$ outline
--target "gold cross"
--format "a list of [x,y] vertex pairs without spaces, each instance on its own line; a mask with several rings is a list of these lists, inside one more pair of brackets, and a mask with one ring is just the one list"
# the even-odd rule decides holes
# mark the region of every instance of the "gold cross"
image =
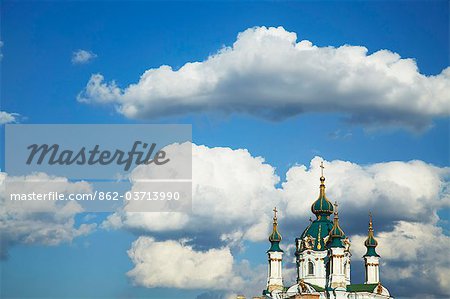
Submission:
[[273,210],[274,212],[274,218],[277,218],[277,213],[278,211],[276,207],[275,206]]
[[325,167],[323,165],[323,161],[322,161],[320,166],[321,170],[321,175],[323,178],[323,172]]

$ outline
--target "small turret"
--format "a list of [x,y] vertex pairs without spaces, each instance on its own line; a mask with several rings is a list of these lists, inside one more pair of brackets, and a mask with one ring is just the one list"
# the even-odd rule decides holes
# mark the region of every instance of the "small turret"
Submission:
[[339,220],[337,206],[337,202],[335,203],[334,212],[333,226],[330,231],[329,236],[329,242],[328,246],[329,248],[334,247],[345,248],[345,246],[342,241],[346,238],[345,234],[341,228],[339,224]]
[[268,274],[267,287],[266,291],[271,292],[274,290],[283,290],[282,267],[282,259],[283,251],[279,245],[282,239],[281,235],[278,231],[277,212],[276,206],[273,211],[274,211],[273,224],[273,228],[272,232],[269,236],[269,240],[271,244],[271,248],[267,251],[268,255]]
[[377,253],[375,249],[378,244],[374,237],[373,225],[372,220],[372,215],[373,214],[369,213],[369,223],[368,236],[364,244],[367,248],[367,252],[364,256],[365,266],[365,283],[370,284],[379,283],[379,260],[380,256]]
[[375,250],[378,244],[378,243],[374,237],[373,224],[372,219],[372,215],[373,214],[369,213],[369,223],[368,236],[364,244],[366,246],[367,250],[366,254],[363,256],[375,256],[379,257],[379,256]]

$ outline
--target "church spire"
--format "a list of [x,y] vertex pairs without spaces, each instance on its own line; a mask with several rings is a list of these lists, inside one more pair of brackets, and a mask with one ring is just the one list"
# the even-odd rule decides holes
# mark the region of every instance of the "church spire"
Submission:
[[338,205],[336,201],[335,203],[334,208],[334,213],[333,226],[329,234],[330,238],[330,242],[329,247],[345,247],[341,241],[345,238],[345,234],[341,228],[339,224],[338,208],[337,210]]
[[320,166],[321,170],[320,185],[320,189],[319,198],[315,201],[311,207],[311,211],[316,215],[319,220],[321,216],[325,216],[327,217],[331,214],[333,213],[333,205],[327,198],[325,192],[325,179],[323,171],[324,171],[323,161],[322,161]]
[[322,161],[320,166],[321,170],[321,174],[320,181],[321,181],[320,188],[320,196],[318,197],[325,197],[326,199],[325,192],[325,184],[324,169],[325,167],[323,165],[323,161]]
[[280,241],[281,243],[282,237],[278,230],[277,213],[278,211],[276,207],[273,210],[274,214],[273,219],[273,228],[272,232],[269,236],[269,240],[271,243],[271,249],[270,247],[269,251],[280,251],[282,252],[281,248],[279,246]]
[[378,243],[374,237],[373,225],[372,218],[372,214],[370,211],[369,216],[369,223],[368,236],[364,243],[367,249],[365,256],[379,256],[376,251],[375,248],[377,247]]

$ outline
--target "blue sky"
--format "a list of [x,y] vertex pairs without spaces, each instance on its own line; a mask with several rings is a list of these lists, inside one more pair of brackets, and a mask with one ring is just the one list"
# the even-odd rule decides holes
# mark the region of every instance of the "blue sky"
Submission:
[[[136,82],[146,70],[169,64],[175,71],[188,62],[203,61],[223,47],[232,45],[236,40],[237,34],[255,26],[282,27],[287,31],[297,33],[297,41],[308,40],[318,47],[351,45],[368,47],[368,54],[385,49],[416,61],[421,75],[439,75],[448,65],[448,26],[449,10],[447,1],[423,1],[269,2],[174,2],[66,1],[27,2],[1,1],[1,53],[1,111],[19,114],[18,121],[22,123],[185,123],[192,124],[194,143],[214,147],[245,148],[253,157],[260,156],[273,166],[283,182],[287,171],[297,164],[308,165],[316,155],[329,161],[340,160],[363,165],[393,161],[419,160],[441,168],[449,166],[449,117],[432,117],[432,126],[419,132],[401,127],[390,126],[373,129],[364,125],[347,123],[340,112],[309,112],[276,121],[244,113],[223,114],[219,111],[202,111],[142,119],[131,118],[119,113],[110,105],[80,103],[76,97],[85,87],[92,74],[100,73],[108,80],[114,80],[121,89]],[[134,267],[126,252],[139,234],[124,230],[99,230],[57,246],[17,244],[9,250],[9,258],[1,261],[2,277],[2,297],[7,298],[122,298],[193,298],[205,291],[201,289],[149,288],[134,286],[125,273]],[[246,241],[244,251],[234,251],[236,260],[248,259],[253,266],[264,265],[266,243]],[[84,64],[74,64],[71,60],[73,52],[79,49],[90,51],[98,56]],[[439,211],[441,224],[447,225],[449,220],[448,208]],[[100,214],[90,222],[101,223],[108,215]],[[355,266],[355,276],[362,275],[361,269]],[[77,215],[77,223],[81,223],[83,215]],[[305,223],[306,219],[299,219],[298,227]],[[0,168],[5,169],[2,156]]]

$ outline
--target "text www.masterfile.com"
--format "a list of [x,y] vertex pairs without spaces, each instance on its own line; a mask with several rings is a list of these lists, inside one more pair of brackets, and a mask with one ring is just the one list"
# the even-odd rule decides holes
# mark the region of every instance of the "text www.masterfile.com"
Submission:
[[178,201],[180,198],[180,192],[160,191],[130,191],[122,193],[123,192],[109,192],[95,191],[91,193],[64,193],[53,191],[49,192],[41,193],[36,192],[20,193],[11,193],[9,197],[13,201],[96,201],[94,200],[107,201],[131,200],[154,201],[158,200],[161,201]]

